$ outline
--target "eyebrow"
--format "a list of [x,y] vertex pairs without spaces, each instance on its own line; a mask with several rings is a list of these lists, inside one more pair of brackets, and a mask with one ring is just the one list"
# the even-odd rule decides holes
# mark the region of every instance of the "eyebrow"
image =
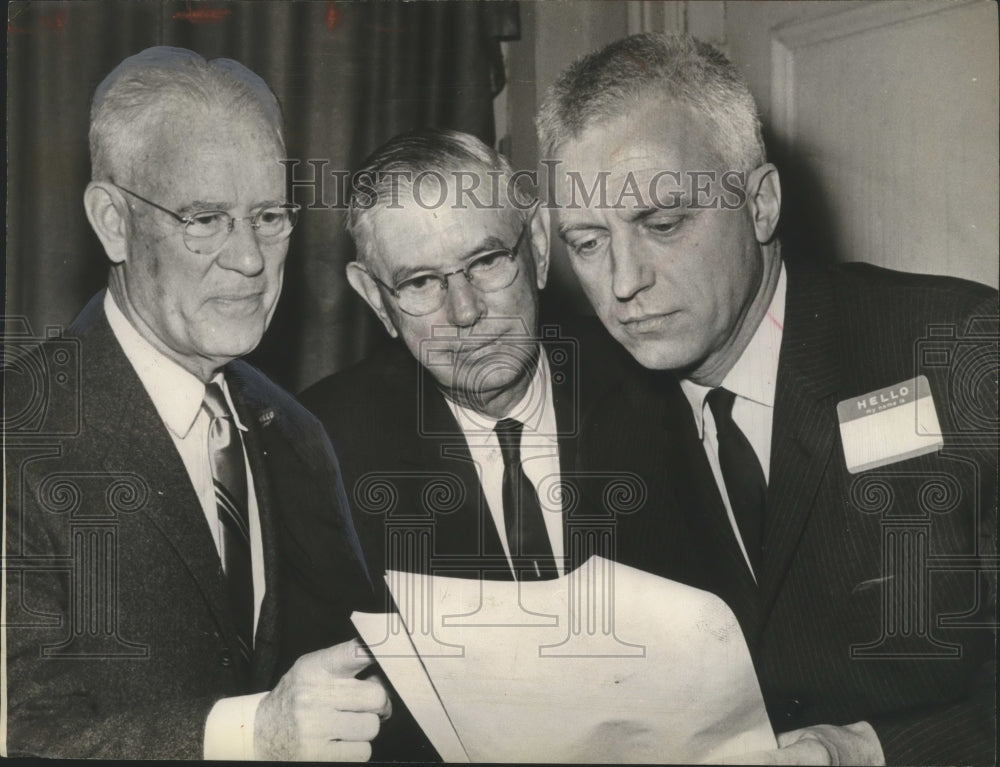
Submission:
[[595,223],[580,223],[576,224],[564,224],[559,227],[557,233],[560,239],[565,241],[568,235],[574,231],[593,230],[606,230],[606,227]]
[[[678,192],[680,199],[678,205],[668,207],[653,206],[640,209],[630,213],[626,219],[627,223],[634,223],[641,222],[654,215],[664,212],[679,214],[686,211],[690,203],[690,199],[686,193]],[[575,231],[607,231],[607,227],[597,223],[578,223],[576,224],[565,224],[560,226],[557,231],[558,237],[565,242],[570,234]]]
[[[177,209],[176,212],[183,216],[201,212],[212,211],[220,211],[227,212],[237,204],[230,201],[216,201],[195,200]],[[286,204],[286,200],[267,200],[248,207],[250,211],[259,210]]]
[[[457,259],[460,263],[464,263],[476,256],[492,250],[507,249],[511,246],[505,243],[498,237],[490,235],[484,238],[475,246],[467,251]],[[428,266],[403,266],[392,272],[391,279],[395,285],[413,275],[428,273],[439,274],[443,271],[451,271],[451,269],[444,270]]]
[[678,200],[676,205],[664,206],[650,206],[637,210],[629,216],[627,220],[631,223],[644,221],[651,216],[662,212],[675,213],[681,213],[687,211],[691,203],[691,197],[685,192],[678,191],[671,193],[671,197],[677,196]]
[[676,211],[678,208],[669,208],[651,207],[639,210],[629,216],[628,221],[630,223],[638,223],[644,221],[652,216],[665,211]]
[[182,207],[178,208],[177,212],[183,215],[197,212],[214,210],[223,211],[227,211],[233,204],[226,202],[196,200],[186,204]]

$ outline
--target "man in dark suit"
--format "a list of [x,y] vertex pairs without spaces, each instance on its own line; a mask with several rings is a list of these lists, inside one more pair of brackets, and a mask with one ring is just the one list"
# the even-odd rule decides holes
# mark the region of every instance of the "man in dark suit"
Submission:
[[[231,59],[207,61],[187,50],[159,47],[124,60],[96,89],[91,112],[92,181],[84,194],[86,213],[112,264],[108,288],[92,300],[64,335],[20,356],[6,376],[6,608],[7,754],[104,758],[365,759],[389,705],[378,680],[354,678],[371,662],[352,637],[348,614],[371,598],[371,586],[352,526],[333,451],[318,421],[261,373],[238,359],[256,347],[275,309],[296,208],[285,202],[281,116],[276,99],[261,79]],[[320,622],[331,646],[296,659],[305,648],[291,623]]]
[[[601,385],[597,372],[610,380],[619,351],[600,352],[599,340],[553,326],[539,327],[539,294],[548,276],[548,214],[520,191],[509,161],[473,137],[459,132],[432,130],[399,136],[378,149],[358,172],[347,224],[358,246],[359,260],[348,265],[349,282],[373,309],[391,336],[400,340],[357,366],[324,379],[299,397],[323,422],[337,451],[362,545],[375,580],[387,569],[504,579],[552,577],[562,570],[571,552],[564,526],[563,505],[577,496],[563,487],[572,466],[581,410]],[[590,335],[607,337],[598,325]]]
[[644,478],[648,495],[640,510],[617,518],[617,560],[712,591],[733,608],[749,643],[780,749],[750,757],[765,763],[994,763],[995,753],[996,383],[997,295],[989,288],[960,280],[903,274],[862,264],[810,268],[782,255],[775,235],[781,192],[776,168],[766,162],[754,100],[731,64],[713,48],[690,38],[641,35],[624,39],[571,65],[550,88],[537,119],[543,158],[552,163],[556,228],[592,306],[612,335],[651,373],[646,381],[611,391],[585,424],[578,469],[609,472],[627,467]]

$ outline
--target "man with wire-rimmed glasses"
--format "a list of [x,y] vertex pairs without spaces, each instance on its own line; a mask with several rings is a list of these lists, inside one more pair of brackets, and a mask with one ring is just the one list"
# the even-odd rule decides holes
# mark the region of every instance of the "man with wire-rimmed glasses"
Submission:
[[[279,104],[263,80],[234,60],[206,60],[184,49],[156,47],[126,59],[96,89],[91,112],[92,179],[84,195],[86,213],[111,262],[108,288],[91,301],[61,340],[78,348],[78,386],[69,390],[56,373],[41,394],[52,421],[74,425],[52,439],[32,444],[35,455],[7,486],[7,750],[10,755],[105,758],[365,759],[390,705],[380,681],[354,678],[372,662],[354,638],[348,615],[373,596],[331,447],[316,419],[241,357],[256,348],[275,311],[297,208],[286,200],[283,169],[284,145]],[[31,401],[29,376],[10,375],[5,388],[7,403]],[[294,621],[308,621],[324,645],[304,646]]]
[[549,212],[523,191],[508,160],[470,135],[448,130],[425,130],[396,137],[378,149],[355,175],[347,226],[357,245],[357,260],[347,265],[348,280],[396,341],[358,365],[320,381],[300,396],[307,407],[319,416],[335,445],[363,549],[375,582],[385,569],[498,579],[539,580],[565,573],[570,553],[565,531],[563,473],[571,468],[582,396],[590,393],[580,367],[613,368],[561,327],[541,324],[539,292],[547,282],[549,263]]

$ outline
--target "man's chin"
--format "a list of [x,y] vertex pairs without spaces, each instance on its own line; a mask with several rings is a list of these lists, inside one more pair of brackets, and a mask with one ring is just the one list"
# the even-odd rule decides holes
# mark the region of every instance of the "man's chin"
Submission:
[[508,380],[512,382],[522,376],[533,367],[536,359],[534,348],[526,345],[506,343],[493,343],[468,351],[458,351],[454,356],[454,379],[460,387],[463,380],[477,383],[464,388],[475,391],[485,388],[502,388]]
[[623,344],[628,352],[644,367],[651,370],[684,370],[696,362],[693,356],[684,349],[664,340],[657,342],[650,341],[637,342],[633,339],[619,339]]
[[493,411],[498,409],[505,412],[512,405],[522,398],[530,380],[529,371],[522,369],[518,370],[493,368],[489,370],[465,371],[465,375],[457,376],[447,382],[439,381],[446,395],[463,406],[475,412],[491,414],[495,417],[500,417]]
[[251,335],[246,334],[242,336],[229,338],[222,342],[217,336],[207,340],[200,349],[202,356],[219,361],[223,364],[250,354],[260,343],[262,335],[258,334]]

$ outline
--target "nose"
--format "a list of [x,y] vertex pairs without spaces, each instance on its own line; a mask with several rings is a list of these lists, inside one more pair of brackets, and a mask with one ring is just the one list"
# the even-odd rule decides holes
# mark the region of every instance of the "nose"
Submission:
[[474,288],[465,277],[463,273],[459,272],[448,277],[448,288],[446,298],[447,316],[450,324],[460,327],[470,327],[483,316],[485,309],[482,293]]
[[640,245],[631,237],[627,235],[611,245],[610,263],[612,288],[615,296],[621,301],[630,300],[653,283],[654,279],[654,272],[643,253]]
[[250,277],[256,276],[263,271],[265,264],[264,254],[249,219],[237,219],[222,249],[217,256],[217,263],[222,267]]

